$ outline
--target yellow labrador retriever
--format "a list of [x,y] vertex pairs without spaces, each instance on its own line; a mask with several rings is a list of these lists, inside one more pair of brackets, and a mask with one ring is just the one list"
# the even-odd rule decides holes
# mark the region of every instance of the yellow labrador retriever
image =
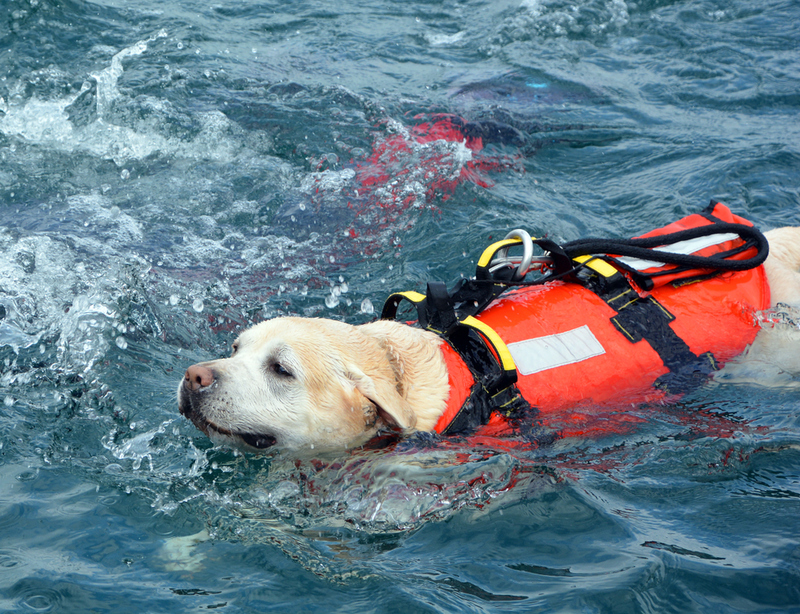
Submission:
[[[243,332],[234,343],[231,357],[189,366],[178,389],[179,410],[214,441],[251,449],[263,449],[275,446],[286,449],[347,449],[363,444],[387,427],[405,432],[432,431],[448,405],[452,380],[451,365],[445,360],[442,338],[430,331],[387,320],[356,326],[332,320],[288,317],[262,322]],[[771,251],[764,265],[772,306],[782,303],[800,307],[800,228],[782,228],[765,233]],[[728,331],[720,329],[713,334],[723,337]]]

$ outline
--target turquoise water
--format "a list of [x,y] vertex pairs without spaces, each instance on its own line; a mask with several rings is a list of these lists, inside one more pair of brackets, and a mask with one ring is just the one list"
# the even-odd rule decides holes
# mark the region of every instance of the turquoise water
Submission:
[[[800,53],[800,6],[788,1],[687,2],[611,0],[483,2],[204,2],[0,0],[0,484],[0,610],[27,612],[262,612],[757,612],[800,611],[800,398],[794,373],[756,372],[764,388],[734,379],[712,383],[675,406],[621,409],[640,421],[635,431],[581,441],[563,440],[526,454],[413,441],[391,452],[368,451],[331,459],[244,456],[213,446],[177,413],[175,387],[189,363],[226,354],[240,326],[282,314],[321,315],[358,323],[372,318],[389,292],[469,275],[485,243],[517,226],[564,241],[589,235],[630,236],[673,221],[718,198],[765,229],[800,222]],[[414,140],[414,127],[440,113],[512,127],[504,138],[475,152],[455,142]],[[206,531],[193,547],[175,540]],[[790,316],[783,325],[787,336],[797,329]]]

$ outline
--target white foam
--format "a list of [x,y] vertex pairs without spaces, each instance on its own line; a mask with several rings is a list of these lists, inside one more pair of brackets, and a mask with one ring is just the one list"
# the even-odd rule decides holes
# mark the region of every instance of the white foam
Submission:
[[343,188],[351,184],[356,175],[355,170],[348,168],[339,171],[327,170],[320,172],[313,172],[307,175],[302,178],[300,187],[301,191],[307,194],[312,194],[320,190],[324,190],[328,192],[335,193],[341,192]]
[[[78,93],[54,100],[42,100],[35,96],[23,100],[21,94],[16,94],[7,101],[0,99],[0,132],[8,136],[19,138],[31,143],[69,153],[83,151],[100,158],[112,160],[118,167],[155,155],[172,155],[193,159],[202,159],[230,162],[242,151],[243,132],[220,111],[201,112],[194,117],[200,125],[200,131],[188,141],[163,136],[158,130],[167,127],[168,119],[157,120],[153,126],[131,126],[119,124],[112,113],[115,102],[124,98],[118,87],[118,82],[124,71],[123,61],[145,54],[149,43],[167,36],[164,30],[121,50],[111,58],[109,66],[102,70],[91,74]],[[70,120],[67,108],[94,86],[96,118],[85,126],[76,126]],[[169,117],[172,107],[168,101],[150,98],[138,102],[159,115]],[[16,90],[24,91],[20,83]]]
[[124,70],[122,64],[123,59],[143,54],[147,49],[148,43],[167,36],[166,30],[162,30],[156,34],[129,47],[123,49],[112,57],[110,66],[100,72],[91,74],[97,83],[97,112],[101,119],[108,111],[112,102],[121,95],[116,85]]
[[[97,237],[64,235],[57,237],[39,235],[17,238],[8,233],[0,233],[0,300],[7,311],[0,327],[0,344],[9,346],[17,352],[40,343],[53,344],[56,364],[61,369],[86,373],[106,354],[111,340],[118,336],[120,314],[117,305],[124,291],[120,282],[126,277],[125,268],[137,263],[144,271],[148,265],[134,255],[118,256],[112,240]],[[92,260],[84,260],[82,245],[88,245]],[[124,221],[124,214],[118,214],[115,219]]]
[[431,46],[449,46],[459,42],[464,39],[467,31],[461,31],[451,35],[426,32],[424,36]]

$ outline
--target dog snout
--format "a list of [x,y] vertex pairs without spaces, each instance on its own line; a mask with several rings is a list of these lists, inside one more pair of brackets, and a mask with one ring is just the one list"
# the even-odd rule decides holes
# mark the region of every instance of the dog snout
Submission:
[[189,367],[186,371],[184,379],[184,384],[189,390],[194,392],[207,387],[214,383],[215,379],[214,371],[208,367],[200,364],[196,364]]

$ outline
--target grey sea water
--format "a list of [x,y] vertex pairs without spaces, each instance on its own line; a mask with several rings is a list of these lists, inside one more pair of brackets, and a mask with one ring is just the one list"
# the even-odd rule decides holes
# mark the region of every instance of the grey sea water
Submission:
[[[800,612],[800,394],[794,374],[769,367],[715,383],[658,412],[621,407],[640,422],[634,431],[579,441],[566,439],[527,453],[412,443],[391,452],[367,451],[325,460],[243,455],[213,446],[177,413],[175,388],[189,363],[224,355],[241,327],[280,314],[316,315],[359,323],[372,319],[389,293],[470,275],[484,246],[516,226],[563,241],[589,236],[632,237],[702,208],[714,197],[765,229],[800,223],[800,7],[795,2],[598,0],[275,2],[0,0],[0,520],[0,610],[17,612],[315,612]],[[447,116],[491,128],[479,150],[457,139],[420,138],[423,124]],[[797,313],[767,314],[789,337],[797,331]]]

